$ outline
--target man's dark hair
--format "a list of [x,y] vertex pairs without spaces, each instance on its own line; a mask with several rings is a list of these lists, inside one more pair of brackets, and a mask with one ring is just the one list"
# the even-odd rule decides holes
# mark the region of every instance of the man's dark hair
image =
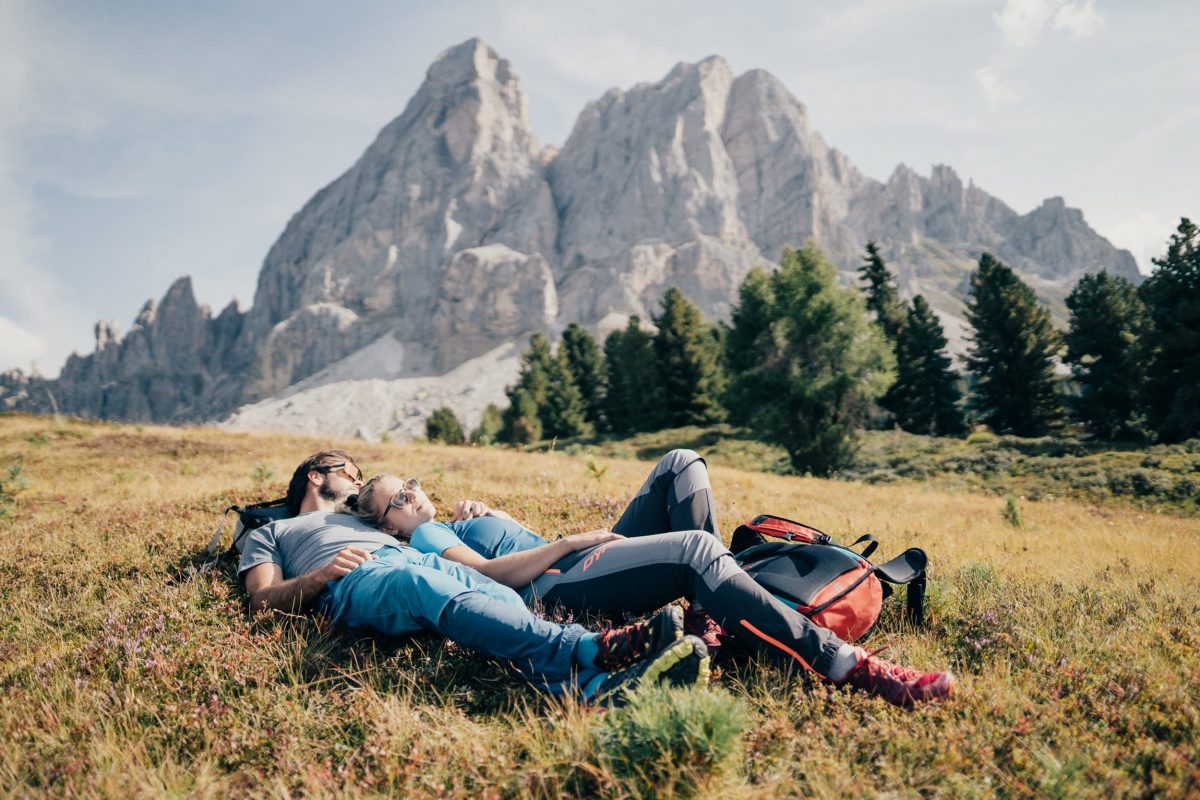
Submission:
[[329,472],[328,468],[345,463],[356,464],[355,460],[352,455],[343,450],[327,450],[315,453],[309,457],[296,468],[290,481],[286,497],[287,503],[293,515],[298,514],[307,488],[307,479],[310,471]]

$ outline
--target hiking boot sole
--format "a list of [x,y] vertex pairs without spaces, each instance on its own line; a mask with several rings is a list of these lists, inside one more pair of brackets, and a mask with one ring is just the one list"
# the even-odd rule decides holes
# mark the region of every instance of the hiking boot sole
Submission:
[[699,684],[707,685],[709,674],[709,659],[706,646],[698,637],[688,635],[682,637],[665,648],[657,655],[638,681],[638,687],[658,685],[662,684],[674,687],[692,686]]

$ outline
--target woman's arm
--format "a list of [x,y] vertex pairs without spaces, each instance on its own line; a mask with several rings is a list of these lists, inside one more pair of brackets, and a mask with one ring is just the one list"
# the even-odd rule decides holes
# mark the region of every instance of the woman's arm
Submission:
[[534,549],[512,553],[493,559],[486,558],[465,545],[451,546],[441,553],[442,557],[472,567],[491,579],[515,589],[524,587],[541,575],[556,562],[573,552],[618,539],[625,538],[606,529],[601,529],[566,537]]
[[452,522],[464,520],[482,516],[490,516],[509,521],[516,522],[513,517],[505,512],[491,508],[481,501],[467,500],[457,502],[455,513],[451,520]]

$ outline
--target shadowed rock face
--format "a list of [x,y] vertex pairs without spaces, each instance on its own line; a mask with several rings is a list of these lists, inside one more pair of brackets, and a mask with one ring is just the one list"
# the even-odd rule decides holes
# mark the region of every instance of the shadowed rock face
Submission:
[[330,367],[384,340],[404,363],[387,366],[388,376],[438,376],[501,345],[577,321],[603,332],[633,313],[648,320],[666,288],[677,285],[711,317],[726,318],[747,270],[777,260],[783,248],[816,239],[851,282],[867,240],[878,241],[905,294],[924,293],[955,335],[966,278],[982,251],[993,252],[1027,277],[1054,309],[1082,273],[1102,269],[1138,280],[1134,259],[1088,228],[1080,212],[1054,197],[1024,216],[940,165],[927,178],[901,165],[884,184],[863,175],[811,127],[806,110],[777,79],[762,70],[735,76],[720,57],[677,66],[660,82],[611,91],[585,107],[562,150],[540,147],[529,123],[525,94],[511,66],[477,38],[441,53],[401,115],[387,125],[350,170],[317,193],[292,219],[263,262],[253,306],[245,313],[232,304],[215,317],[196,303],[187,277],[175,282],[160,303],[148,302],[125,337],[109,323],[97,324],[95,352],[70,358],[55,382],[10,373],[0,376],[0,401],[4,406],[134,420],[191,421],[219,418],[235,408],[341,372]]

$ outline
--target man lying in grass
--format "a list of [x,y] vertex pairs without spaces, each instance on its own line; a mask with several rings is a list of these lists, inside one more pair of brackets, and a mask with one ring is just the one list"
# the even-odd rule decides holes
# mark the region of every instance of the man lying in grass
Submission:
[[[251,531],[237,571],[249,595],[251,608],[293,611],[316,608],[333,621],[351,628],[368,627],[386,635],[403,635],[428,628],[490,656],[507,660],[537,686],[553,693],[573,692],[602,703],[622,704],[639,687],[656,684],[689,685],[708,681],[708,656],[702,640],[683,634],[681,622],[668,612],[651,620],[598,634],[577,625],[561,625],[534,617],[514,591],[468,567],[432,554],[423,554],[338,508],[362,487],[361,472],[348,452],[333,450],[316,453],[297,467],[289,485],[288,502],[295,516]],[[619,537],[604,530],[573,536],[561,547],[577,550],[601,545]]]
[[700,635],[711,652],[721,646],[722,631],[738,648],[787,666],[799,665],[834,683],[866,691],[902,707],[950,696],[955,680],[950,672],[923,672],[892,664],[847,643],[772,596],[740,568],[718,533],[712,488],[704,461],[692,450],[674,450],[660,460],[612,530],[623,536],[592,541],[583,549],[570,537],[551,543],[515,522],[510,516],[476,501],[461,501],[450,523],[435,522],[436,510],[416,480],[383,475],[370,479],[353,503],[361,520],[410,544],[417,550],[468,566],[518,591],[525,603],[540,602],[579,613],[649,613],[681,597],[691,602],[686,618],[677,611],[686,629]]

